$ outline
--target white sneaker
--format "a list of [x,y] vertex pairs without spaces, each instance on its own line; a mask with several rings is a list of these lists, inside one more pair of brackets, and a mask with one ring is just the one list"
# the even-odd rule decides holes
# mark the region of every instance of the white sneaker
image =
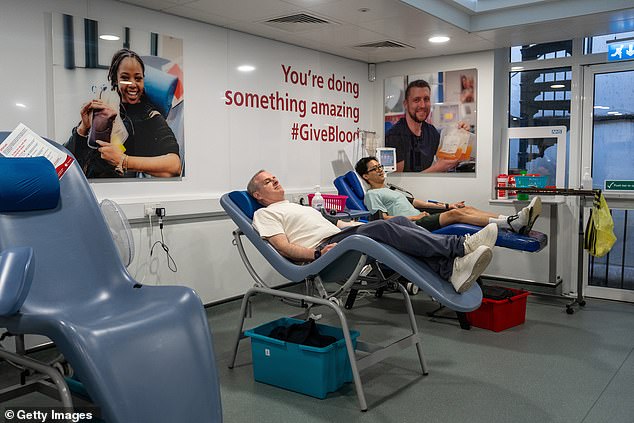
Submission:
[[524,207],[518,214],[509,217],[507,221],[513,232],[519,233],[525,235],[529,233],[538,217],[541,213],[542,209],[541,197],[536,196],[531,201],[528,206]]
[[498,232],[498,226],[494,223],[490,223],[481,230],[477,232],[472,235],[466,235],[464,243],[464,251],[465,255],[469,254],[475,251],[479,246],[483,245],[492,248],[495,244],[497,240]]
[[473,252],[462,257],[454,259],[453,270],[450,280],[454,288],[458,293],[462,293],[470,289],[473,284],[486,268],[492,259],[492,251],[490,247],[481,245]]

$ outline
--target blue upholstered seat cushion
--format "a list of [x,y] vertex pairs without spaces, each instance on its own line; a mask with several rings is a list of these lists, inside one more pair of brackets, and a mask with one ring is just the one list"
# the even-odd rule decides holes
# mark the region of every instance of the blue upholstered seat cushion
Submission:
[[51,209],[57,207],[60,195],[60,188],[58,176],[52,163],[44,157],[10,158],[0,156],[0,195],[0,212],[8,212]]
[[362,202],[365,196],[365,193],[358,176],[355,171],[348,171],[344,176],[345,181],[348,183],[355,194]]
[[363,202],[365,195],[363,187],[355,171],[350,171],[343,175],[336,178],[335,177],[334,184],[338,191],[339,195],[345,195],[348,197],[346,201],[346,208],[353,210],[367,210],[367,209]]
[[256,201],[247,191],[233,191],[229,193],[229,197],[240,209],[244,214],[252,220],[253,218],[254,212],[263,206]]

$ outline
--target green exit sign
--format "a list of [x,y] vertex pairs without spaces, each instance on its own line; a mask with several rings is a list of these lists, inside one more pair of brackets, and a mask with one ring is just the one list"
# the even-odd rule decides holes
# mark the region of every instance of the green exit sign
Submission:
[[634,180],[605,180],[605,185],[604,191],[634,191]]

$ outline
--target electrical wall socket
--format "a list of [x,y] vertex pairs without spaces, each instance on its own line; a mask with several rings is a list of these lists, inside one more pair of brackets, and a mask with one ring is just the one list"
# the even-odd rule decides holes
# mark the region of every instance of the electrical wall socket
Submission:
[[145,204],[144,207],[144,214],[146,217],[149,216],[155,216],[156,214],[156,209],[162,207],[161,204],[157,203],[153,203],[149,204]]
[[307,194],[296,193],[298,194],[292,194],[292,200],[290,200],[294,203],[300,203],[300,200],[302,200],[303,204],[308,204],[308,201]]

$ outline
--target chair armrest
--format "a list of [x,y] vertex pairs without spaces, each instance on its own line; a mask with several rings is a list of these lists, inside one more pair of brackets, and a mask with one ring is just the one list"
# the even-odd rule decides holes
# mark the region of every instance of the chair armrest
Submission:
[[33,277],[34,266],[32,265],[33,259],[33,250],[29,247],[14,247],[6,250],[0,253],[0,316],[8,316],[16,313],[20,308],[24,302],[29,291]]

